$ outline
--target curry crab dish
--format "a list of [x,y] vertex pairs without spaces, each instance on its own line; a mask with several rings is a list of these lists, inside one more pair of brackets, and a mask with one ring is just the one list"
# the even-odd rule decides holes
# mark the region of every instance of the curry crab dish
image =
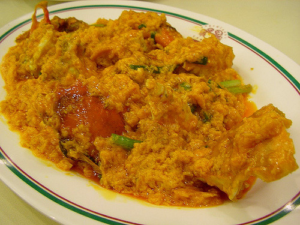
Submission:
[[212,34],[198,43],[189,37],[185,38],[167,23],[165,15],[148,12],[123,11],[117,20],[100,19],[94,24],[88,24],[75,18],[64,19],[54,16],[50,21],[45,1],[36,6],[44,10],[45,16],[39,23],[33,13],[31,29],[18,37],[15,46],[10,48],[2,61],[1,72],[7,93],[6,99],[1,102],[1,112],[5,117],[11,129],[20,133],[22,145],[29,149],[38,157],[51,161],[59,168],[66,171],[72,170],[98,182],[102,187],[143,199],[153,204],[198,207],[219,205],[228,200],[236,201],[246,193],[257,177],[267,182],[280,179],[298,168],[294,155],[294,146],[287,130],[292,123],[281,111],[271,104],[257,110],[251,109],[247,98],[251,90],[251,85],[244,84],[241,77],[232,67],[234,56],[232,48],[223,44]]

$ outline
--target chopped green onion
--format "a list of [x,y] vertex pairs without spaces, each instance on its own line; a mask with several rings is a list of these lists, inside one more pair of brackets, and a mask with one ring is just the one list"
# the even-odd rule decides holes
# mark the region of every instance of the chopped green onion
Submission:
[[130,68],[134,70],[136,70],[140,68],[146,69],[145,68],[147,67],[143,65],[130,65]]
[[146,29],[146,25],[144,24],[140,24],[138,27],[138,29],[142,29],[144,26]]
[[127,150],[131,150],[134,146],[135,143],[140,143],[143,141],[136,140],[123,136],[115,134],[112,134],[111,137],[113,143],[120,146],[125,149]]
[[185,90],[191,90],[192,86],[188,83],[185,82],[181,83],[180,82],[180,87],[181,87]]
[[156,44],[155,38],[156,32],[151,32],[151,33],[150,37],[154,40],[154,44]]
[[155,67],[157,68],[153,70],[153,73],[158,74],[159,74],[161,73],[161,69],[164,67]]
[[241,81],[239,80],[228,80],[226,81],[220,82],[220,85],[226,88],[232,87],[239,86],[241,85]]
[[211,92],[212,90],[212,80],[209,79],[208,81],[208,85],[210,89]]
[[150,37],[154,39],[155,39],[156,32],[151,32],[151,36]]
[[208,62],[208,57],[204,56],[203,58],[199,60],[194,62],[194,63],[202,65],[206,65]]
[[101,27],[105,27],[107,25],[103,24],[93,24],[90,26]]
[[241,81],[239,80],[229,80],[221,82],[220,83],[221,87],[225,88],[230,92],[234,94],[249,93],[252,91],[252,86],[250,84],[246,85],[241,85]]
[[175,66],[171,65],[163,66],[157,66],[149,65],[151,66],[143,65],[129,65],[130,68],[134,70],[138,70],[139,68],[143,68],[145,70],[151,73],[158,74],[162,73],[171,72],[174,70]]
[[204,115],[203,122],[205,123],[210,121],[212,117],[212,115],[206,112],[203,112],[203,117]]
[[134,70],[139,70],[137,69],[142,68],[146,70],[155,74],[159,74],[161,73],[161,69],[164,67],[149,66],[143,65],[129,65],[130,68]]
[[252,87],[249,83],[248,85],[241,86],[231,87],[227,88],[228,91],[234,94],[249,93],[252,91]]

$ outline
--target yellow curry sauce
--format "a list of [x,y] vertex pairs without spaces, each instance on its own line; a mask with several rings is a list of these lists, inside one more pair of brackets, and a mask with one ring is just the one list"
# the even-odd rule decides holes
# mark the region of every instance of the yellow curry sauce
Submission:
[[[9,126],[20,133],[22,145],[28,148],[37,156],[53,162],[59,169],[78,171],[88,178],[97,179],[102,187],[140,198],[155,204],[198,207],[220,205],[225,199],[236,200],[242,197],[257,177],[268,182],[282,178],[298,168],[294,156],[294,146],[286,129],[291,126],[291,121],[285,118],[284,114],[272,105],[265,106],[250,116],[255,110],[247,100],[251,86],[243,84],[241,77],[232,67],[234,56],[232,48],[223,44],[214,35],[199,42],[183,37],[167,22],[164,14],[159,15],[153,12],[139,13],[132,11],[123,11],[117,20],[100,19],[94,24],[90,25],[75,18],[62,19],[56,16],[49,21],[46,3],[43,2],[36,6],[44,9],[45,17],[41,22],[37,22],[34,13],[32,28],[18,37],[16,46],[11,48],[3,59],[1,66],[1,73],[4,80],[7,97],[1,104],[1,112],[7,119]],[[131,148],[114,141],[114,137],[129,138]]]

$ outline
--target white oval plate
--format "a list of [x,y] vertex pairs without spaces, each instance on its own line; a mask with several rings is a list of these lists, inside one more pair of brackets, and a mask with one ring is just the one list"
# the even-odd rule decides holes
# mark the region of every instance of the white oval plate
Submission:
[[[22,198],[38,210],[59,222],[63,224],[153,224],[186,224],[266,224],[276,221],[289,221],[290,225],[300,219],[299,214],[294,209],[300,205],[300,170],[278,181],[269,184],[258,181],[244,199],[234,203],[230,202],[220,206],[211,208],[192,208],[156,206],[102,189],[91,182],[77,175],[60,171],[50,164],[33,156],[29,150],[20,147],[18,135],[10,130],[2,117],[0,127],[0,176],[3,182]],[[251,99],[260,107],[272,103],[286,113],[287,117],[293,120],[293,126],[289,129],[295,145],[297,162],[300,163],[300,140],[298,136],[300,129],[300,83],[300,68],[297,64],[269,45],[238,29],[220,21],[198,14],[171,7],[151,3],[132,1],[85,1],[81,2],[73,2],[49,7],[50,17],[57,16],[64,18],[73,16],[88,23],[94,23],[99,17],[117,19],[123,10],[150,11],[166,14],[169,23],[185,36],[191,36],[196,39],[202,38],[198,27],[210,28],[212,32],[217,31],[222,42],[232,47],[236,56],[234,63],[234,67],[242,76],[246,82],[258,87],[256,94]],[[0,58],[14,45],[14,41],[17,36],[31,27],[31,13],[8,24],[0,29]],[[5,90],[0,88],[0,100],[5,99]],[[42,18],[42,11],[38,10],[38,18]],[[0,87],[5,84],[0,78]]]

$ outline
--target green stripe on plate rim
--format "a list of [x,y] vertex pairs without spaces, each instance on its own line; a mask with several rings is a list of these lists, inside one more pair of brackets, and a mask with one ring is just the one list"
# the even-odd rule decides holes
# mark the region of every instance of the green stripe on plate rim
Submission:
[[[0,159],[5,162],[6,167],[18,177],[34,189],[49,199],[62,206],[70,210],[87,217],[95,220],[109,224],[118,225],[125,224],[104,218],[98,215],[93,214],[76,207],[67,202],[62,200],[50,193],[34,182],[28,178],[23,174],[8,160],[4,156],[0,150]],[[50,14],[71,10],[87,8],[101,8],[105,7],[120,8],[127,8],[140,10],[151,11],[181,18],[190,21],[203,25],[207,25],[208,23],[175,13],[170,12],[166,11],[149,8],[135,6],[117,5],[85,5],[79,6],[71,7],[49,11],[49,15]],[[294,84],[296,88],[300,91],[300,83],[285,69],[278,63],[268,55],[253,45],[239,37],[229,32],[227,33],[230,37],[243,44],[252,50],[266,59]],[[284,206],[283,208],[274,214],[266,218],[262,218],[262,221],[250,221],[244,224],[265,225],[275,221],[287,215],[292,210],[284,210]],[[31,21],[31,19],[27,19],[10,29],[0,36],[0,41],[10,33],[21,26]],[[300,205],[300,197],[297,197],[295,201],[291,203],[293,209],[294,208]],[[39,18],[43,16],[43,14],[36,16]]]
[[31,21],[31,19],[28,19],[24,21],[17,25],[13,27],[7,31],[2,35],[0,37],[0,44],[4,37],[6,37],[8,35],[14,30],[18,28],[24,24],[29,23],[27,22]]
[[101,8],[105,7],[120,8],[126,8],[142,10],[147,11],[151,11],[159,13],[163,13],[174,16],[178,17],[191,21],[198,23],[202,25],[206,25],[207,23],[185,16],[179,14],[166,11],[149,8],[135,6],[121,5],[84,5],[82,6],[78,6],[66,8],[55,10],[51,11],[51,13],[54,13],[68,10],[86,8]]
[[253,45],[239,37],[229,32],[228,35],[239,42],[240,42],[254,51],[263,57],[267,60],[279,70],[284,75],[297,87],[298,91],[300,91],[300,83],[284,68],[272,58],[264,52],[259,49]]
[[101,222],[114,225],[123,225],[127,223],[122,223],[114,221],[111,219],[107,219],[98,215],[88,212],[82,209],[76,207],[54,195],[45,189],[40,185],[33,181],[22,173],[14,164],[3,155],[2,151],[0,151],[0,160],[3,161],[7,168],[23,181],[35,190],[49,199],[62,206],[70,210],[87,217],[98,221]]

